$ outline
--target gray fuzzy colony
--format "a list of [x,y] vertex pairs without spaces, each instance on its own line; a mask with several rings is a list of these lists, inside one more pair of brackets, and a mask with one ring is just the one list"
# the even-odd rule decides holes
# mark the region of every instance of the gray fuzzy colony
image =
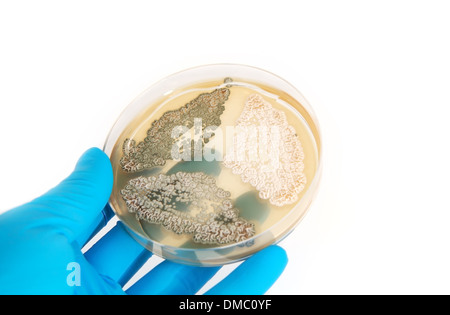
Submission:
[[155,176],[145,177],[141,176],[130,180],[125,188],[121,190],[121,194],[127,205],[129,212],[135,213],[138,220],[144,220],[150,223],[160,224],[166,229],[179,234],[193,234],[193,242],[205,244],[228,244],[246,240],[255,235],[255,225],[238,216],[239,212],[233,205],[230,198],[230,193],[217,186],[214,178],[200,172],[193,173],[177,172],[176,174],[168,175],[160,174]]
[[195,118],[202,118],[202,130],[208,126],[219,126],[221,123],[220,117],[225,108],[224,105],[228,98],[231,91],[227,88],[219,88],[209,93],[203,93],[183,106],[176,110],[168,111],[152,123],[151,127],[147,132],[147,137],[142,141],[137,144],[135,140],[131,139],[126,139],[122,146],[123,156],[120,161],[123,171],[130,173],[165,165],[166,161],[172,159],[171,155],[173,144],[178,140],[171,137],[173,129],[178,126],[183,125],[189,129],[193,127]]

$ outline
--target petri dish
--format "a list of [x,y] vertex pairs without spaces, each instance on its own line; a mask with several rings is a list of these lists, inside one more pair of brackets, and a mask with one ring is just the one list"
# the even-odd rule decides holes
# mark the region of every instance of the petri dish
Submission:
[[321,138],[317,119],[311,107],[299,91],[285,80],[267,71],[246,65],[230,64],[215,64],[195,67],[168,76],[147,89],[127,106],[111,129],[104,146],[113,166],[114,185],[109,204],[132,237],[154,254],[179,263],[198,266],[215,266],[239,261],[272,244],[279,242],[297,226],[309,208],[319,184],[321,172]]

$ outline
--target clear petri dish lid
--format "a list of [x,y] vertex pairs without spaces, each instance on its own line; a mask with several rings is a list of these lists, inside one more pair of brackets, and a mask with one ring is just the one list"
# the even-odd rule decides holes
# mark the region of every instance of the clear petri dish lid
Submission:
[[297,89],[283,79],[267,71],[246,65],[216,64],[196,67],[173,74],[161,80],[146,90],[127,106],[112,128],[106,140],[104,150],[111,160],[114,174],[114,185],[109,204],[130,233],[138,242],[158,256],[180,263],[199,266],[221,265],[241,260],[270,245],[278,242],[290,233],[306,213],[318,188],[321,172],[321,138],[317,119],[310,105]]

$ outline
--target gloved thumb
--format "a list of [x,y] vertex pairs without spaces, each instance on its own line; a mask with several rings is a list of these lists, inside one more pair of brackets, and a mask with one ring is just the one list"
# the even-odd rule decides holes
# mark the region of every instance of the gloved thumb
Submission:
[[[65,235],[69,242],[76,240],[79,235],[86,232],[86,228],[92,227],[95,220],[99,215],[106,204],[110,196],[113,184],[113,179],[112,168],[108,157],[104,152],[97,148],[91,148],[84,153],[79,160],[73,172],[64,180],[58,185],[46,193],[20,208],[34,218],[32,225],[48,232],[54,232]],[[50,226],[52,231],[47,231]],[[47,229],[43,229],[44,225]]]

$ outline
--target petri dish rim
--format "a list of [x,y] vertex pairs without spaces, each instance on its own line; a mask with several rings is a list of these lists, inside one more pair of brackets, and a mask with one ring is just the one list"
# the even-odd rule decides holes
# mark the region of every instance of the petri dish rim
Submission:
[[[321,179],[322,169],[322,139],[318,120],[310,104],[297,88],[281,77],[269,71],[253,66],[229,63],[220,63],[196,66],[176,72],[161,79],[150,86],[133,99],[123,110],[113,125],[108,134],[102,150],[110,157],[114,147],[124,128],[135,118],[138,113],[150,106],[152,102],[156,102],[169,95],[176,89],[181,89],[193,84],[228,77],[235,79],[241,79],[253,83],[273,86],[282,91],[301,105],[309,117],[298,114],[306,120],[315,141],[317,152],[317,167],[313,178],[305,194],[289,212],[281,219],[266,230],[244,241],[236,243],[214,247],[204,248],[184,248],[163,244],[149,238],[134,230],[121,220],[129,234],[144,247],[151,251],[156,255],[182,264],[201,266],[217,266],[242,260],[247,258],[256,252],[270,245],[269,242],[263,246],[249,246],[248,250],[233,258],[228,257],[225,261],[216,262],[216,259],[197,261],[186,259],[180,254],[193,252],[200,253],[213,253],[219,250],[224,251],[238,247],[246,247],[246,244],[257,244],[257,241],[266,237],[290,220],[294,219],[288,228],[284,228],[281,232],[274,236],[272,244],[276,244],[289,235],[297,226],[306,214],[316,194]],[[302,213],[296,214],[303,200],[307,201]],[[116,215],[118,214],[109,200],[108,204]],[[198,80],[192,80],[195,76]],[[185,84],[180,84],[181,80]],[[175,252],[175,256],[170,255]]]

